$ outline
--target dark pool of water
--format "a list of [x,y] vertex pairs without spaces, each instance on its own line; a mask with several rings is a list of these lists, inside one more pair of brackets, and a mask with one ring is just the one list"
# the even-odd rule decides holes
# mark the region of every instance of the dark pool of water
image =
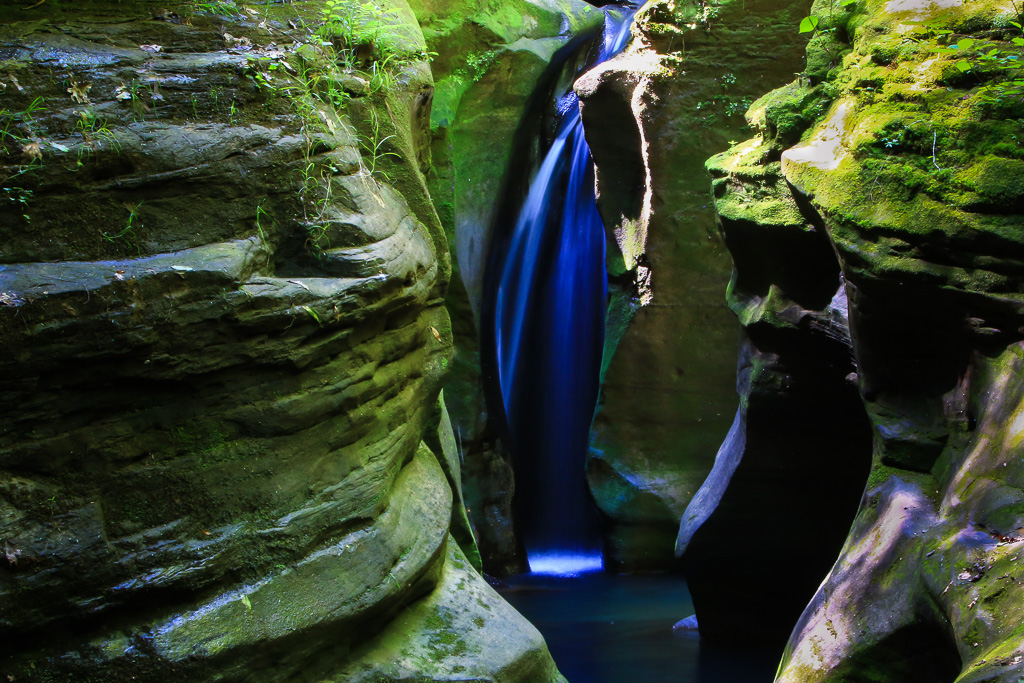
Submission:
[[512,579],[499,592],[541,631],[561,672],[573,683],[771,683],[779,654],[740,649],[713,650],[702,648],[697,633],[673,631],[673,624],[694,612],[684,580],[674,575],[618,576],[597,573],[571,578],[529,575]]

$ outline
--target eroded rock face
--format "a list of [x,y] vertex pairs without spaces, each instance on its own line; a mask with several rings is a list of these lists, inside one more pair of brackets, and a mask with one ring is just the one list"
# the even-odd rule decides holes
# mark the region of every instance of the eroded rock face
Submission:
[[736,411],[735,380],[736,324],[723,299],[732,264],[718,233],[703,161],[741,135],[743,109],[766,88],[784,83],[799,66],[802,51],[791,28],[807,8],[807,4],[776,0],[708,4],[651,2],[636,15],[633,41],[626,51],[577,81],[587,136],[598,170],[599,208],[608,228],[610,291],[604,384],[592,434],[588,476],[594,497],[606,520],[606,564],[617,569],[669,568],[673,563],[672,547],[681,515],[707,474]]
[[[338,65],[346,44],[327,51],[306,28],[323,19],[320,3],[263,7],[222,16],[140,2],[116,7],[82,4],[71,18],[60,4],[5,10],[9,24],[0,26],[0,80],[4,85],[4,211],[0,216],[0,391],[5,409],[0,417],[0,591],[3,675],[24,680],[336,680],[358,660],[360,677],[394,680],[393,661],[365,657],[391,637],[381,628],[397,615],[417,613],[407,630],[429,640],[436,616],[458,609],[468,649],[406,665],[425,681],[450,674],[477,652],[471,672],[482,680],[560,680],[538,633],[494,596],[454,605],[463,583],[488,591],[462,553],[476,554],[462,502],[455,442],[438,392],[451,358],[451,328],[442,300],[449,275],[446,244],[418,172],[417,131],[431,77],[420,61],[423,36],[403,5],[389,7],[395,75],[385,84],[347,73]],[[516,649],[495,646],[501,637],[516,640]]]
[[[838,262],[846,295],[856,384],[872,433],[872,467],[856,519],[835,564],[793,630],[777,680],[796,683],[859,680],[944,681],[1017,681],[1024,658],[1020,637],[1020,550],[1024,548],[1017,417],[1021,398],[1021,333],[1024,311],[1020,277],[1021,191],[1020,101],[969,47],[971,39],[1006,55],[1020,50],[1011,41],[1019,32],[1011,3],[931,3],[867,2],[836,8],[816,2],[815,13],[831,31],[812,39],[805,77],[755,103],[748,115],[761,135],[710,161],[725,232],[745,220],[770,236],[789,206],[830,240],[836,260],[818,256],[810,270]],[[768,261],[757,264],[769,291],[739,307],[740,317],[761,318],[779,333],[794,323],[786,295],[791,272]],[[741,289],[743,245],[737,241],[737,273],[733,293]],[[834,392],[840,380],[820,376]],[[964,78],[961,57],[976,75]],[[960,45],[943,55],[942,46]]]

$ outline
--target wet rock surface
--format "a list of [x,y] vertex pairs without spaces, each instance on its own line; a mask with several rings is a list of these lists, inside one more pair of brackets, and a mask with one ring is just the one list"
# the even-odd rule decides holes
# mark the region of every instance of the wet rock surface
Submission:
[[[0,263],[0,492],[2,673],[16,680],[249,680],[334,680],[357,652],[374,650],[389,620],[421,605],[454,600],[450,558],[477,557],[459,488],[458,454],[439,391],[451,359],[451,326],[442,302],[449,276],[447,246],[419,173],[417,122],[431,78],[418,57],[425,45],[404,4],[390,7],[397,66],[385,84],[351,74],[310,32],[322,16],[320,3],[258,5],[222,14],[188,5],[155,13],[153,2],[118,6],[117,22],[103,3],[81,4],[72,17],[58,2],[33,9],[7,8],[0,31],[4,131]],[[507,607],[499,632],[522,644],[517,650],[496,649],[483,605],[461,603],[467,636],[486,657],[473,671],[483,680],[558,680],[539,634]],[[450,675],[455,664],[438,660],[417,672],[426,680]],[[386,661],[361,660],[367,673],[387,678]],[[427,639],[432,624],[422,621],[408,628]],[[460,580],[481,582],[467,564]]]

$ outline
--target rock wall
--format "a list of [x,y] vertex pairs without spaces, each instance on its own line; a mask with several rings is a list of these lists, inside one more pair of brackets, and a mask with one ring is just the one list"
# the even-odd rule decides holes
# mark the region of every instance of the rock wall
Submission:
[[1,673],[18,681],[315,680],[448,680],[453,674],[491,681],[562,681],[538,633],[491,591],[471,564],[480,565],[461,497],[456,443],[439,392],[452,358],[452,331],[443,301],[450,273],[447,245],[422,176],[432,80],[423,59],[426,45],[408,7],[396,1],[369,15],[332,16],[325,3],[50,3],[6,5],[0,12],[2,192],[0,235],[0,537]]
[[652,2],[637,14],[629,50],[577,81],[588,139],[598,168],[599,207],[608,229],[611,288],[604,383],[592,434],[588,476],[594,497],[606,521],[606,566],[624,570],[671,568],[673,543],[682,513],[713,465],[716,450],[728,431],[736,409],[735,370],[737,326],[723,298],[731,266],[727,250],[718,235],[704,161],[744,133],[743,111],[761,92],[786,82],[799,67],[803,46],[791,28],[809,8],[809,2],[760,0],[722,3]]
[[[1017,417],[1020,403],[1022,314],[1020,251],[1024,186],[1021,89],[1013,82],[1022,45],[1020,9],[1010,2],[928,3],[864,0],[852,3],[815,2],[817,20],[804,73],[795,82],[762,98],[748,113],[759,135],[710,161],[724,233],[737,263],[730,298],[759,350],[753,326],[764,328],[763,338],[789,336],[807,345],[848,334],[853,357],[845,378],[841,363],[816,373],[822,410],[850,423],[857,410],[844,387],[855,386],[869,427],[871,468],[866,480],[853,478],[862,449],[827,449],[828,468],[844,460],[850,480],[833,477],[818,487],[864,488],[856,518],[835,562],[793,629],[777,680],[789,682],[868,680],[930,681],[1017,681],[1024,663],[1020,634],[1022,510]],[[708,594],[702,607],[694,594],[701,625],[735,619],[734,602]],[[790,564],[805,553],[768,542],[752,553],[765,565]],[[762,521],[764,508],[729,499],[731,486],[722,499],[727,515]],[[727,528],[698,529],[683,559],[704,532],[722,547],[735,543]],[[822,245],[796,259],[780,259],[796,238]],[[802,449],[802,421],[793,420],[785,446],[795,454]],[[824,283],[837,266],[842,287],[828,303]],[[814,272],[821,273],[817,302],[804,298]],[[809,520],[803,513],[788,522],[803,532]],[[784,400],[792,391],[785,382],[774,390]],[[764,456],[747,445],[744,459]]]

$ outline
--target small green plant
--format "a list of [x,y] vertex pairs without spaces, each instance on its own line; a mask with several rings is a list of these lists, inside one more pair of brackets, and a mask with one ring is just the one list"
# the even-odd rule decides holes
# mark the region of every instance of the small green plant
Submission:
[[300,306],[300,308],[308,314],[317,324],[322,326],[321,318],[317,312],[311,307],[307,305]]
[[36,116],[46,111],[44,98],[40,96],[33,99],[27,108],[21,111],[16,111],[5,109],[0,109],[0,144],[5,143],[9,140],[17,143],[24,143],[34,137],[38,137],[36,130]]
[[264,202],[262,199],[257,205],[256,210],[255,226],[261,241],[265,243],[267,242],[266,234],[263,228],[263,221],[266,219],[270,219],[272,225],[272,219],[267,211],[263,208]]
[[381,61],[377,61],[370,65],[370,93],[376,93],[389,90],[393,88],[396,82],[396,78],[391,72],[389,68],[390,63],[396,60],[394,55],[389,55]]
[[[948,46],[937,46],[932,50],[939,54],[959,58],[954,63],[954,67],[960,72],[965,74],[976,73],[979,79],[987,77],[979,92],[979,97],[984,101],[991,103],[1002,103],[1007,101],[1024,99],[1024,36],[1019,35],[1011,38],[1009,44],[986,41],[970,37],[965,37]],[[1023,25],[1017,20],[1009,23],[1021,34]]]
[[13,204],[15,208],[26,222],[31,222],[29,210],[34,191],[23,186],[22,182],[18,179],[38,169],[41,165],[40,157],[33,157],[28,164],[11,167],[3,167],[7,169],[12,167],[15,171],[3,179],[0,188],[5,198]]
[[799,33],[812,33],[816,32],[820,21],[818,17],[811,15],[812,16],[807,16],[802,19],[799,26]]
[[[357,0],[326,0],[321,11],[321,23],[316,31],[321,47],[332,47],[335,51],[336,62],[346,71],[353,71],[364,68],[371,69],[376,65],[378,71],[394,69],[414,61],[430,58],[428,53],[409,49],[397,27],[402,22],[395,13],[384,10],[371,1],[361,2]],[[390,86],[394,81],[379,81],[381,85]]]
[[34,194],[32,190],[16,186],[0,188],[5,194],[8,200],[15,204],[17,208],[26,222],[31,222],[29,211],[29,204],[31,199]]
[[889,149],[898,148],[903,141],[903,137],[905,129],[900,128],[886,135],[881,136],[879,140],[885,148]]
[[[151,111],[151,107],[147,104],[143,98],[143,85],[138,79],[134,79],[129,83],[123,83],[115,89],[115,99],[122,102],[129,102],[133,113],[133,120],[138,121],[145,120],[145,115]],[[154,90],[155,84],[150,89],[150,100],[155,101],[162,98],[159,94],[158,89]]]
[[[802,18],[798,27],[798,34],[810,33],[812,41],[817,38],[823,38],[835,31],[836,21],[835,12],[837,8],[844,11],[849,10],[858,0],[840,0],[830,3],[827,19],[824,23],[828,28],[822,28],[823,18],[815,15],[809,15]],[[828,40],[820,40],[819,43],[821,47],[828,56],[832,65],[837,65],[840,55],[832,41]]]
[[135,231],[137,227],[141,229],[142,225],[138,218],[138,212],[143,203],[141,202],[133,207],[125,204],[125,208],[130,212],[124,228],[115,234],[104,231],[100,234],[104,240],[113,243],[121,243],[126,245],[130,249],[140,255],[141,251]]
[[268,56],[247,54],[247,66],[244,73],[254,80],[259,90],[265,95],[271,97],[282,94],[281,89],[274,77],[281,67],[280,62]]
[[120,152],[120,144],[115,135],[110,129],[106,120],[97,118],[94,111],[90,109],[79,111],[79,116],[76,122],[75,131],[82,137],[85,144],[79,148],[79,161],[83,155],[95,150],[98,142],[105,142],[116,151]]
[[386,150],[384,145],[395,136],[391,135],[384,136],[380,121],[375,111],[370,110],[370,136],[359,140],[364,152],[364,157],[368,159],[367,171],[371,176],[379,172],[386,181],[390,182],[388,175],[378,168],[379,163],[389,157],[399,157],[396,153]]
[[[453,71],[453,76],[465,82],[473,82],[480,79],[488,70],[493,64],[497,58],[498,54],[496,50],[481,52],[471,52],[465,58],[465,66]],[[429,56],[436,56],[436,53],[429,53]]]
[[326,215],[331,203],[332,189],[330,174],[333,168],[318,168],[316,162],[311,158],[307,158],[304,167],[300,169],[301,181],[299,196],[303,211],[303,225],[307,233],[306,245],[319,261],[324,251],[330,247]]

